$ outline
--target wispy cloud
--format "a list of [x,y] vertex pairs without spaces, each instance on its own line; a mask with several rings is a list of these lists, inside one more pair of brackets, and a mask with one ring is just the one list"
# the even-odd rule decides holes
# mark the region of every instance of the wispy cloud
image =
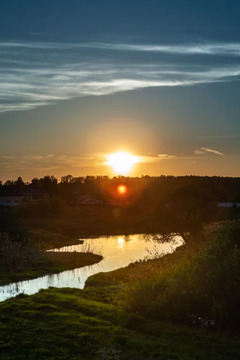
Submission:
[[[0,112],[27,110],[75,97],[107,95],[119,92],[154,87],[190,86],[231,80],[240,77],[240,64],[225,65],[225,61],[218,61],[217,65],[199,62],[187,62],[183,65],[177,62],[177,59],[170,61],[152,58],[148,60],[140,55],[133,57],[125,56],[126,51],[150,52],[163,52],[169,54],[180,54],[184,55],[193,54],[231,56],[240,55],[240,44],[204,44],[171,46],[122,44],[71,44],[49,43],[5,42],[0,42],[0,79],[1,83],[0,94]],[[123,51],[121,62],[118,55],[111,55],[106,51],[98,51],[99,49]]]
[[226,134],[222,135],[209,135],[201,136],[201,138],[208,139],[229,139],[240,138],[240,134]]
[[184,159],[188,158],[185,156],[179,156],[171,154],[163,153],[158,154],[148,153],[147,155],[143,155],[139,157],[140,159],[140,163],[150,163],[157,162],[165,160],[170,160],[181,159],[185,158]]
[[9,42],[0,42],[0,49],[4,50],[13,48],[53,50],[66,50],[86,48],[91,49],[113,50],[122,51],[156,52],[173,54],[188,55],[217,55],[236,56],[240,56],[240,43],[236,42],[231,43],[227,42],[210,42],[188,43],[179,45],[173,44],[169,45],[149,44],[114,43],[101,42],[99,43],[71,43],[49,42],[34,42],[14,41]]
[[88,43],[80,45],[81,47],[95,48],[107,50],[130,51],[149,52],[155,52],[172,54],[187,55],[215,55],[236,56],[240,56],[240,43],[206,43],[201,43],[196,44],[170,45],[165,45],[149,44],[151,45],[143,44],[130,44],[98,43]]
[[30,155],[14,156],[10,156],[6,155],[0,156],[0,165],[1,169],[12,169],[14,168],[20,170],[32,170],[36,171],[36,173],[44,171],[53,171],[57,169],[62,169],[63,172],[65,168],[69,169],[86,167],[95,165],[96,159],[96,155],[74,156],[58,155],[50,154],[45,155]]
[[221,152],[217,150],[209,148],[201,147],[203,148],[197,149],[195,150],[195,154],[197,155],[201,155],[205,153],[210,153],[215,155],[224,156],[224,153]]

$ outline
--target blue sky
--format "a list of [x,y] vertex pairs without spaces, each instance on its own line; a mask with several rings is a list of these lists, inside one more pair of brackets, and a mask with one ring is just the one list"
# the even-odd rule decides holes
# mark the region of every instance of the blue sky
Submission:
[[239,26],[240,4],[237,0],[219,1],[152,1],[54,1],[36,0],[8,1],[1,0],[0,8],[0,180],[22,176],[26,181],[35,176],[52,174],[58,177],[70,173],[75,176],[110,174],[104,162],[106,154],[119,150],[127,150],[143,158],[132,175],[159,175],[163,174],[180,175],[188,174],[203,175],[240,176],[239,162],[240,158],[239,83],[240,75],[240,30]]

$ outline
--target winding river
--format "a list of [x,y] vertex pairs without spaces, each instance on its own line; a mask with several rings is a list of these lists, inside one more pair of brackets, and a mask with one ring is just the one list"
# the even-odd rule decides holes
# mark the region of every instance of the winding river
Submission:
[[60,288],[65,287],[78,288],[83,289],[88,277],[97,273],[111,271],[128,265],[133,262],[149,257],[153,257],[157,254],[162,255],[173,252],[177,247],[183,244],[183,239],[179,236],[172,236],[171,241],[158,243],[151,241],[146,241],[146,235],[137,234],[125,236],[108,236],[84,239],[84,243],[79,245],[69,246],[51,250],[51,251],[74,252],[90,251],[103,256],[103,260],[98,263],[93,265],[62,272],[57,274],[51,274],[30,280],[13,283],[5,286],[0,286],[0,302],[22,293],[31,295],[37,292],[41,289],[46,289],[50,287],[56,287]]

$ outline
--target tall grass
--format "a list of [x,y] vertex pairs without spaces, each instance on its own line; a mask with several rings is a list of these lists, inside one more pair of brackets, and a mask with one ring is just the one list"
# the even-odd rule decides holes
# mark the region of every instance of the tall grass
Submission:
[[125,291],[124,302],[125,307],[139,313],[155,318],[164,319],[197,325],[218,327],[240,328],[240,222],[229,222],[224,224],[216,231],[206,234],[199,246],[190,244],[185,245],[179,252],[180,256],[176,254],[170,255],[165,261],[160,261],[160,267],[156,261],[144,269],[145,274],[137,267]]
[[42,252],[39,247],[38,247],[32,242],[28,238],[16,237],[15,234],[10,234],[6,232],[0,232],[0,267],[1,271],[19,271],[25,268],[37,263],[42,256]]

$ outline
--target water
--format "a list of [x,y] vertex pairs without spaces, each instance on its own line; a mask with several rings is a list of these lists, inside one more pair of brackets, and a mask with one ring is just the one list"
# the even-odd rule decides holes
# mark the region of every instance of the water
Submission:
[[88,277],[99,272],[105,272],[114,270],[118,268],[127,266],[132,262],[143,259],[147,256],[157,253],[163,255],[174,251],[179,246],[183,244],[183,239],[179,236],[173,236],[171,241],[157,244],[151,241],[144,241],[144,235],[138,235],[100,237],[84,239],[84,243],[82,244],[72,246],[68,246],[58,249],[53,249],[54,251],[81,252],[88,250],[103,256],[103,261],[93,265],[62,272],[57,274],[52,274],[30,280],[14,283],[0,287],[0,302],[22,293],[30,295],[37,293],[41,289],[46,289],[50,287],[56,287],[60,288],[65,287],[78,288],[82,289],[83,288]]

